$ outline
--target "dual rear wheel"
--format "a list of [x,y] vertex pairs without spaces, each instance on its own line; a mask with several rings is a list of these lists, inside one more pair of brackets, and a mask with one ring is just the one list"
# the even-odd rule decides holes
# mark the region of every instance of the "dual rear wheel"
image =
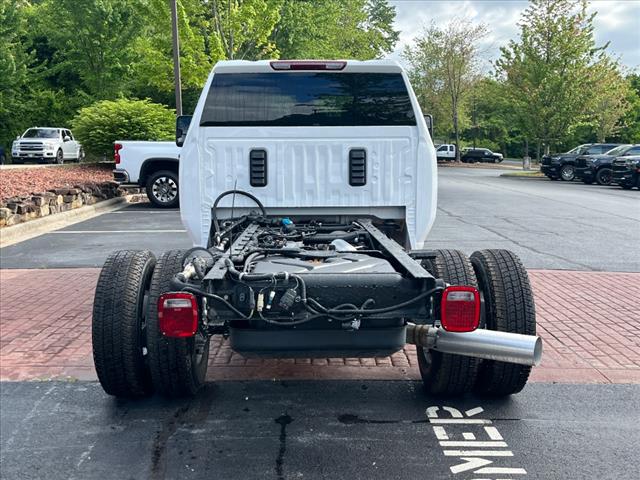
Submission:
[[183,251],[173,250],[163,254],[157,260],[150,251],[117,251],[108,257],[102,270],[96,288],[93,313],[92,334],[94,361],[99,380],[106,393],[120,397],[142,397],[157,392],[170,397],[193,395],[204,385],[209,351],[209,338],[199,332],[192,338],[170,338],[163,336],[159,329],[156,305],[161,294],[171,290],[170,279],[182,269]]
[[[484,300],[484,317],[481,321],[481,328],[505,332],[534,335],[536,330],[534,300],[526,270],[515,254],[506,250],[483,250],[473,253],[470,258],[458,250],[438,250],[435,258],[424,263],[425,268],[433,275],[452,285],[469,285],[478,287]],[[426,388],[430,393],[444,395],[457,395],[473,391],[491,395],[508,395],[521,391],[527,382],[531,367],[515,364],[449,354],[421,348],[417,348],[419,370]]]

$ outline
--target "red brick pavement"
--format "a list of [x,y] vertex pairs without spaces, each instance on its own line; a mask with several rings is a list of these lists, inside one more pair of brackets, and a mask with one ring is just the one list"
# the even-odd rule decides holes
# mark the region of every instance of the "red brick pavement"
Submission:
[[[544,339],[543,364],[533,370],[532,381],[580,383],[640,383],[640,273],[606,273],[534,270],[529,272],[535,293],[539,333]],[[99,269],[57,269],[53,270],[0,270],[0,380],[74,379],[95,380],[91,353],[90,323],[93,293]],[[414,347],[410,346],[388,358],[367,359],[345,358],[311,359],[247,359],[231,351],[227,343],[217,339],[212,343],[209,377],[213,380],[250,379],[419,379]]]

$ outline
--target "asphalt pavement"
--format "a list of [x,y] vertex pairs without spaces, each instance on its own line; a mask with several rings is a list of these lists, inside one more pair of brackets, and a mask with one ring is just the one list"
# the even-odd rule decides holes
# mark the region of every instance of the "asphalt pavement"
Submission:
[[[481,248],[505,248],[517,252],[527,268],[640,272],[640,257],[636,254],[640,236],[640,192],[580,183],[554,182],[544,179],[523,179],[499,177],[504,170],[444,167],[439,170],[439,195],[437,220],[425,246],[429,248],[458,248],[469,254]],[[190,247],[189,239],[180,221],[178,210],[153,209],[149,204],[134,204],[124,209],[102,215],[0,250],[1,268],[99,267],[111,251],[119,249],[150,249],[157,254],[169,249]]]
[[300,381],[296,382],[221,382],[208,385],[195,399],[170,401],[155,397],[139,401],[116,400],[104,394],[96,383],[0,383],[2,410],[0,436],[2,475],[4,479],[292,479],[487,479],[638,479],[637,447],[640,442],[640,386],[530,385],[520,394],[501,401],[472,396],[461,400],[428,397],[419,382]]

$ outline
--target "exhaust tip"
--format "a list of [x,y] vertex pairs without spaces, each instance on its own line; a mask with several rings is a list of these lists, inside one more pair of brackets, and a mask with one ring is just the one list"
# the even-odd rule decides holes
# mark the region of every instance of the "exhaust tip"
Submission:
[[540,337],[536,337],[536,340],[534,348],[533,357],[533,366],[537,366],[541,363],[543,348],[542,340]]

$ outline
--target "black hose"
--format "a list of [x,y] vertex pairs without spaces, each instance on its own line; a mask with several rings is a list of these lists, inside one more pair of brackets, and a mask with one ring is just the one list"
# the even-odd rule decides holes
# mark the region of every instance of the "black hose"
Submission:
[[262,214],[265,218],[267,215],[266,210],[264,206],[258,198],[252,194],[241,190],[234,189],[223,192],[219,195],[214,202],[212,209],[212,221],[215,228],[216,233],[220,233],[220,229],[217,218],[217,208],[220,201],[227,196],[233,194],[244,196],[254,201],[257,205],[261,211]]

